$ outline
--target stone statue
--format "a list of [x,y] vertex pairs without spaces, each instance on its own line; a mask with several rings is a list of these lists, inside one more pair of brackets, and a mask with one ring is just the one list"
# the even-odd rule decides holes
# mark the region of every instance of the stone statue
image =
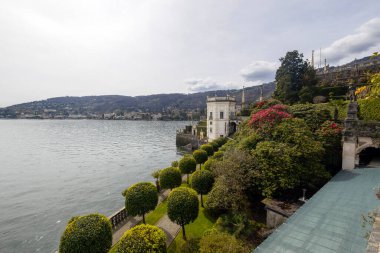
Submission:
[[349,96],[350,102],[358,101],[357,100],[355,92],[356,90],[356,85],[352,84],[349,87]]

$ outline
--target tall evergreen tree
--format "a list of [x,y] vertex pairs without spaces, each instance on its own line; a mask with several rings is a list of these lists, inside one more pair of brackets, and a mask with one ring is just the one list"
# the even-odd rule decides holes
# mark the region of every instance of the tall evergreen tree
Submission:
[[317,81],[315,70],[307,62],[303,60],[303,54],[298,52],[299,51],[295,50],[286,53],[285,57],[280,58],[281,65],[276,72],[276,89],[274,93],[273,97],[282,101],[285,103],[293,104],[299,101],[306,102],[311,102],[312,99],[315,93],[315,88]]

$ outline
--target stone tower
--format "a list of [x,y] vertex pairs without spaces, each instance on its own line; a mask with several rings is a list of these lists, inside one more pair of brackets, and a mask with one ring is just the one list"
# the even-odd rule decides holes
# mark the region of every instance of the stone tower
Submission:
[[234,121],[236,116],[236,102],[235,97],[227,96],[225,97],[207,97],[207,134],[209,141],[211,141],[220,137],[227,137],[236,130],[236,122]]
[[242,96],[242,105],[241,109],[244,110],[245,108],[245,88],[243,85]]

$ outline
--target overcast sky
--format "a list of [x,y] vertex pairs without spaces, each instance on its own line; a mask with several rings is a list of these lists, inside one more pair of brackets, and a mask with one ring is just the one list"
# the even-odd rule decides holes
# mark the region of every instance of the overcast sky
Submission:
[[380,0],[285,0],[149,0],[59,0],[0,0],[0,107],[9,105],[52,97],[117,94],[134,96],[160,93],[191,92],[222,88],[235,88],[273,80],[278,61],[287,51],[296,49],[304,53],[305,58],[310,58],[312,48],[316,51],[316,63],[319,64],[319,48],[322,48],[322,60],[326,57],[329,64],[341,64],[380,50]]

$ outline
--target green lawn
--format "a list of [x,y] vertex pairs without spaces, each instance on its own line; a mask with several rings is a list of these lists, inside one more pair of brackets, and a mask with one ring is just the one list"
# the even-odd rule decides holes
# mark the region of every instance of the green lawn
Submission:
[[159,220],[160,219],[167,213],[167,203],[166,199],[156,207],[155,210],[146,215],[145,219],[147,224],[155,225]]
[[[155,225],[158,221],[160,219],[167,213],[167,201],[165,200],[157,206],[155,210],[147,214],[145,218],[147,224]],[[110,249],[109,253],[116,253],[116,250],[119,243],[117,243]],[[142,223],[141,221],[140,223]]]
[[[214,218],[208,216],[204,209],[201,206],[198,214],[198,218],[192,223],[185,226],[186,235],[188,240],[192,238],[201,238],[206,230],[211,229],[216,221]],[[182,239],[182,230],[180,230],[180,231],[175,239],[169,247],[168,249],[168,253],[181,253],[181,249],[182,245],[186,242]],[[207,198],[207,196],[204,196],[204,202]]]

